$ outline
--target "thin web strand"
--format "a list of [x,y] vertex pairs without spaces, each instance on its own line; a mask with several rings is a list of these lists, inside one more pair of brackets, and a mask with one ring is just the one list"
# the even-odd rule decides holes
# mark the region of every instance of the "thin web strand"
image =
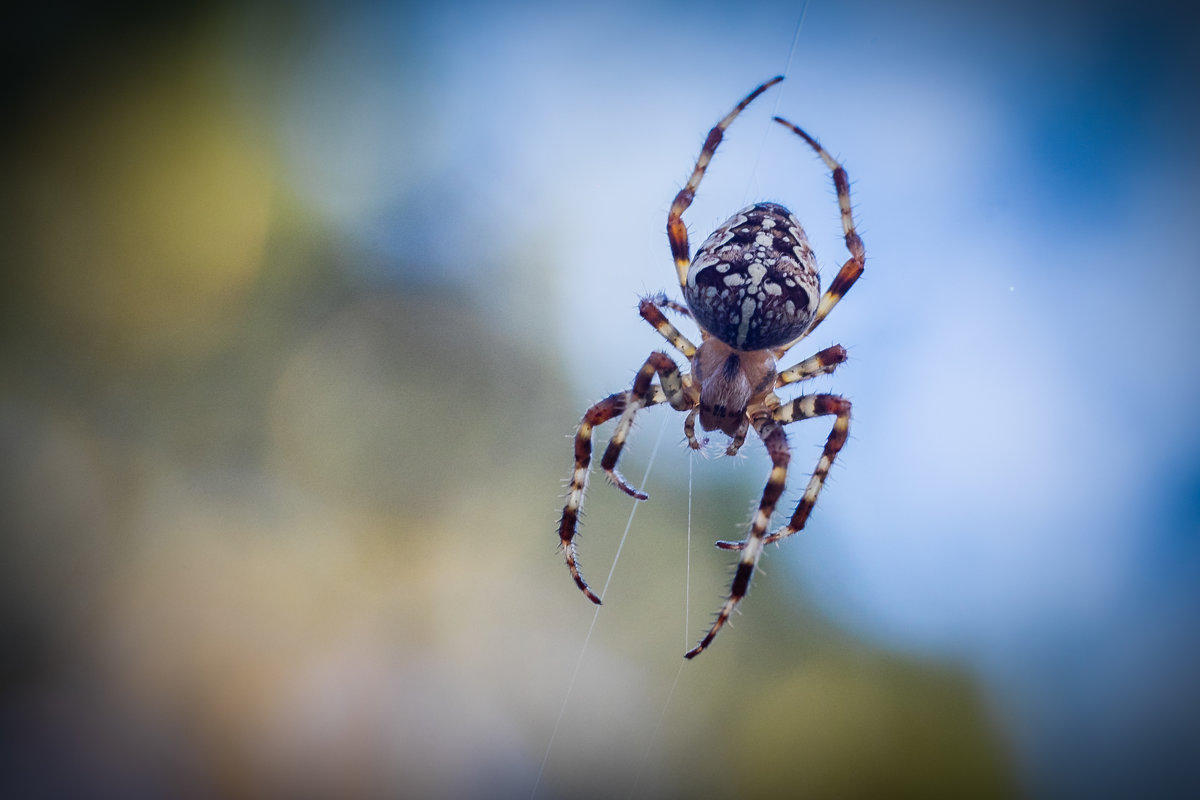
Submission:
[[[609,573],[599,596],[603,600],[612,579],[624,545],[629,534],[637,510],[641,502],[636,500],[632,507],[625,529],[621,538]],[[641,483],[642,488],[646,486],[652,468],[666,429],[667,418],[664,414],[663,422],[655,442],[654,447],[649,457],[645,474]]]
[[643,771],[648,763],[653,746],[657,740],[661,727],[687,661],[681,658],[677,671],[650,737],[649,742],[629,793],[630,798],[635,796]]
[[[689,452],[688,497],[687,520],[685,584],[684,644],[685,651],[690,647],[690,594],[691,550],[694,452]],[[642,761],[630,790],[629,797],[634,797],[654,744],[657,742],[662,725],[679,682],[686,661],[681,661],[653,730]],[[804,0],[792,41],[783,75],[789,76],[804,20],[807,12],[808,2]],[[743,200],[743,204],[748,203],[750,191],[760,163],[770,125],[765,128],[753,169]],[[782,95],[782,91],[777,95],[772,117],[778,116]]]
[[684,645],[686,651],[690,642],[689,633],[690,625],[689,621],[690,611],[690,591],[692,516],[693,482],[693,468],[695,456],[695,451],[689,451],[689,458],[687,528],[686,545],[685,598]]
[[[799,41],[808,6],[808,0],[804,0],[802,4],[800,14],[782,75],[786,78],[790,77],[792,65]],[[773,128],[769,120],[764,126],[759,148],[743,199],[742,206],[749,205],[749,194],[754,184],[766,144],[767,137]],[[775,105],[771,114],[772,118],[778,116],[787,84],[776,93]]]
[[[687,650],[690,642],[690,565],[692,522],[693,484],[693,470],[696,451],[689,450],[688,465],[688,496],[685,563],[685,609],[684,632],[684,649]],[[659,733],[687,660],[681,660],[651,735],[641,763],[630,790],[629,797],[634,797],[642,775],[647,764],[653,744],[658,740]]]
[[[548,743],[530,794],[531,800],[535,797],[544,773],[554,743],[556,739],[570,698],[577,680],[584,658],[598,619],[601,606],[596,606],[595,611],[579,653]],[[602,600],[606,593],[613,576],[623,546],[631,528],[640,501],[635,501],[604,586],[600,594]],[[646,486],[666,428],[667,417],[664,416],[662,425],[649,458],[641,486]]]
[[[539,787],[588,646],[601,609],[597,606],[574,668],[549,741],[530,795],[532,800]],[[690,589],[693,480],[693,456],[689,454],[688,512],[685,595],[684,648],[690,644]],[[808,6],[808,0],[803,0],[800,14],[792,41],[783,75],[790,76],[793,61]],[[606,594],[639,504],[635,502],[620,542],[611,568],[600,594],[601,600]],[[650,740],[651,747],[657,739],[661,726],[682,673],[685,661],[680,663]],[[770,126],[766,125],[743,202],[747,203],[750,189],[760,164]],[[666,427],[666,416],[652,450],[641,486],[646,485]],[[650,747],[636,776],[630,793],[631,797],[635,791],[648,758]],[[772,116],[778,115],[782,97],[782,91],[777,96]]]

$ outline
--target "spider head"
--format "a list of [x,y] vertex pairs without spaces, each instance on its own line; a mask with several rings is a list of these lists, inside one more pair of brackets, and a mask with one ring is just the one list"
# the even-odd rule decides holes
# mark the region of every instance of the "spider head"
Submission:
[[730,436],[735,435],[745,417],[747,407],[770,391],[774,384],[776,373],[775,359],[770,351],[737,351],[718,339],[709,337],[700,345],[693,360],[693,378],[700,384],[699,421],[705,431],[719,430]]

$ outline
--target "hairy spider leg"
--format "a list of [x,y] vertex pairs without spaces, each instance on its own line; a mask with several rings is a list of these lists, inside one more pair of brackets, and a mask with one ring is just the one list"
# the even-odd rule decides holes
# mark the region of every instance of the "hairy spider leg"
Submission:
[[[575,438],[575,463],[560,524],[560,539],[565,552],[568,568],[577,585],[592,602],[600,604],[601,600],[589,587],[580,572],[574,540],[591,462],[593,428],[616,416],[622,415],[601,460],[601,467],[616,486],[638,500],[646,499],[647,495],[629,485],[615,468],[637,409],[665,402],[680,410],[691,408],[696,404],[695,393],[672,359],[664,353],[653,352],[639,371],[630,390],[613,394],[593,405],[582,419]],[[650,383],[656,372],[659,376],[660,384]]]
[[[781,406],[772,413],[772,418],[782,426],[797,420],[832,415],[836,417],[820,458],[801,499],[788,523],[777,531],[764,538],[763,545],[774,543],[803,529],[828,475],[834,460],[844,445],[848,437],[851,408],[850,401],[838,395],[826,394],[818,394],[801,397]],[[745,550],[748,546],[746,542],[717,541],[717,547],[729,550]]]
[[734,109],[712,128],[708,134],[693,171],[684,188],[679,191],[670,208],[667,224],[667,233],[681,288],[686,285],[687,275],[691,260],[687,230],[682,220],[682,214],[691,205],[697,189],[712,158],[726,131],[733,121],[752,101],[769,88],[783,80],[783,76],[778,76],[761,84],[742,100]]
[[700,410],[697,406],[690,411],[684,422],[684,434],[690,448],[694,450],[700,450],[705,443],[709,442],[707,438],[702,439],[697,439],[695,432],[696,419]]
[[767,420],[756,425],[772,460],[773,466],[761,502],[746,539],[740,543],[719,542],[718,546],[742,551],[730,592],[709,631],[697,646],[685,654],[686,658],[693,658],[708,647],[747,592],[753,572],[765,544],[781,538],[781,534],[764,536],[772,512],[785,484],[789,454],[784,426],[797,420],[836,414],[835,422],[815,471],[791,521],[782,531],[794,532],[793,525],[800,524],[794,530],[802,528],[813,506],[836,455],[847,439],[851,402],[837,395],[822,394],[803,397],[775,409]]
[[657,372],[660,382],[657,388],[664,393],[667,402],[677,410],[689,410],[697,404],[698,392],[692,388],[690,376],[682,375],[674,361],[665,353],[656,351],[651,353],[636,375],[623,412],[601,460],[601,466],[610,480],[623,491],[639,501],[648,498],[645,493],[632,487],[617,471],[616,465],[637,411],[646,406],[652,387],[651,381]]
[[777,503],[786,485],[788,463],[790,459],[790,450],[783,426],[770,417],[761,417],[755,420],[755,427],[765,446],[773,465],[758,508],[753,519],[741,560],[737,566],[729,595],[709,630],[697,646],[684,655],[691,660],[709,646],[747,592],[752,574],[763,546],[763,538]]
[[812,322],[804,333],[778,351],[780,355],[813,331],[854,284],[865,270],[865,248],[861,238],[857,233],[853,218],[848,174],[842,165],[835,159],[812,137],[797,126],[779,117],[773,117],[774,121],[790,129],[808,143],[817,153],[831,171],[838,201],[845,242],[852,256],[845,263],[822,297]]
[[[753,424],[772,461],[772,469],[746,538],[740,542],[717,542],[719,547],[741,551],[730,592],[703,640],[684,655],[690,660],[709,646],[746,594],[764,546],[803,529],[835,459],[848,438],[851,403],[834,394],[809,395],[783,404],[771,389],[832,372],[847,359],[845,348],[835,344],[775,375],[774,386],[763,385],[733,436],[728,453],[735,453]],[[560,537],[570,571],[577,585],[594,604],[601,602],[580,574],[574,541],[590,467],[594,426],[621,416],[600,462],[612,483],[638,500],[647,496],[628,484],[615,468],[638,409],[666,402],[677,410],[689,412],[683,426],[690,447],[700,448],[695,434],[700,388],[693,375],[684,374],[665,352],[653,352],[639,370],[630,391],[613,394],[591,407],[581,422],[575,437],[575,465],[560,525]],[[810,325],[792,341],[770,351],[777,359],[816,328],[865,270],[865,247],[855,228],[848,176],[844,168],[806,132],[777,116],[773,120],[789,128],[809,144],[831,171],[837,196],[846,246],[851,255],[820,299]],[[769,536],[766,531],[786,484],[790,453],[785,427],[793,421],[821,416],[836,416],[822,455],[788,524]],[[688,182],[677,194],[668,213],[667,232],[681,287],[686,291],[691,249],[682,216],[692,203],[700,183],[729,125],[755,98],[783,79],[781,75],[758,86],[709,132]],[[690,309],[659,294],[640,301],[640,315],[678,351],[693,362],[699,349],[662,314],[664,308],[694,319]],[[709,341],[712,335],[700,324],[702,340]]]
[[845,348],[840,345],[833,345],[800,362],[794,366],[780,372],[777,377],[777,387],[810,379],[819,375],[832,373],[838,366],[846,361],[847,355]]
[[[848,357],[845,348],[840,345],[833,345],[808,358],[792,367],[780,372],[777,377],[777,387],[807,380],[819,375],[832,373]],[[715,542],[717,546],[724,549],[739,550],[745,546],[744,542],[722,541]],[[765,539],[767,543],[775,541],[780,537],[775,533]],[[794,406],[797,400],[783,407]],[[790,413],[795,413],[793,408]]]
[[667,308],[690,319],[694,318],[691,311],[686,305],[670,299],[664,292],[659,292],[646,298],[656,306],[660,308]]
[[[564,507],[560,521],[560,538],[569,571],[578,587],[593,603],[600,604],[600,599],[590,588],[582,576],[578,565],[575,538],[590,467],[592,451],[592,434],[595,427],[624,412],[629,394],[627,390],[609,395],[589,408],[582,419],[576,432],[574,446],[575,462]],[[656,385],[644,405],[648,406],[666,402],[666,397]]]
[[[575,464],[560,524],[560,537],[569,570],[577,585],[589,599],[598,604],[601,600],[589,587],[580,572],[574,540],[590,467],[592,450],[592,432],[594,427],[628,411],[630,396],[637,398],[637,408],[668,402],[680,409],[695,407],[676,364],[665,354],[653,353],[639,372],[631,390],[610,395],[588,409],[577,430],[575,440]],[[697,348],[664,317],[659,308],[666,307],[690,317],[689,310],[660,293],[656,297],[643,299],[639,307],[641,315],[670,343],[690,360]],[[632,419],[631,414],[628,423],[619,424],[602,460],[602,466],[611,480],[620,488],[638,499],[645,499],[646,495],[630,487],[614,468]],[[648,385],[656,371],[663,375],[661,379],[670,391],[665,391],[662,385]]]
[[735,456],[743,445],[747,436],[750,423],[750,415],[746,413],[731,439],[726,451],[726,456]]
[[639,313],[656,331],[674,347],[690,360],[696,354],[696,346],[685,336],[659,311],[659,307],[667,307],[691,317],[690,312],[683,306],[668,299],[661,294],[654,297],[642,299],[639,304]]

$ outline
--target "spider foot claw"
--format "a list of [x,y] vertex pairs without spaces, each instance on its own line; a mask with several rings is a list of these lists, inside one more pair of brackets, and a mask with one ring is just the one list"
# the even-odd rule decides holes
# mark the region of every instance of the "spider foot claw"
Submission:
[[607,472],[608,479],[619,489],[637,500],[644,500],[648,499],[648,494],[631,486],[615,469]]

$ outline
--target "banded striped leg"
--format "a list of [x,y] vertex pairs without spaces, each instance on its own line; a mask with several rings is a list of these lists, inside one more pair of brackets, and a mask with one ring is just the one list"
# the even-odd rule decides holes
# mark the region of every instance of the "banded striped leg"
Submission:
[[[774,543],[803,529],[837,455],[847,441],[851,407],[851,402],[840,396],[829,394],[817,394],[799,398],[776,409],[772,416],[774,421],[783,426],[797,420],[832,415],[836,417],[820,458],[801,499],[788,523],[764,539],[763,544]],[[717,547],[729,550],[744,550],[747,546],[746,542],[717,541]]]
[[848,175],[843,167],[814,139],[799,127],[779,117],[774,117],[775,121],[788,128],[806,141],[817,153],[832,172],[832,176],[837,194],[845,242],[852,256],[845,263],[822,297],[812,323],[806,331],[804,337],[812,332],[858,279],[865,269],[865,246],[856,231],[853,219]]
[[651,298],[644,298],[639,305],[640,315],[649,323],[674,347],[690,360],[695,356],[696,346],[674,326],[662,313],[658,308],[666,307],[691,317],[690,311],[661,294]]
[[688,410],[696,405],[698,394],[684,379],[674,361],[664,352],[652,352],[636,376],[621,418],[601,460],[601,466],[610,480],[623,491],[638,500],[647,499],[647,494],[629,485],[616,469],[616,465],[637,411],[646,406],[651,395],[653,376],[658,373],[660,381],[659,388],[670,405],[677,410]]
[[[624,412],[629,392],[622,391],[609,396],[590,407],[581,421],[576,433],[574,446],[575,463],[564,508],[560,522],[560,538],[569,571],[575,582],[585,595],[596,604],[600,604],[600,599],[590,588],[582,576],[578,565],[575,541],[579,517],[584,496],[592,456],[592,432],[595,427]],[[666,397],[656,385],[644,405],[653,405],[667,401]]]
[[668,215],[667,232],[681,287],[685,286],[690,260],[690,249],[686,228],[681,219],[683,213],[691,204],[701,180],[726,131],[733,121],[752,101],[769,88],[783,80],[783,76],[777,76],[760,85],[748,95],[727,115],[710,130],[693,171],[685,187],[679,191],[673,202]]
[[667,308],[681,315],[691,319],[692,315],[691,311],[687,306],[672,300],[664,293],[664,292],[660,292],[646,299],[659,308]]
[[743,445],[747,436],[750,423],[749,416],[744,415],[742,420],[732,437],[726,451],[726,456],[735,456]]
[[847,354],[845,348],[840,345],[834,345],[821,351],[790,368],[780,372],[777,378],[777,385],[781,386],[810,379],[819,375],[831,373],[841,364],[847,360]]
[[695,432],[695,426],[696,418],[699,412],[698,407],[691,410],[685,420],[684,425],[684,431],[685,437],[692,450],[699,450],[708,442],[707,438],[701,439],[697,439]]
[[691,660],[709,646],[747,592],[755,566],[762,551],[765,532],[780,496],[785,488],[790,451],[783,425],[769,418],[755,424],[773,464],[761,501],[744,544],[742,557],[737,567],[729,595],[709,630],[697,646],[684,655]]

